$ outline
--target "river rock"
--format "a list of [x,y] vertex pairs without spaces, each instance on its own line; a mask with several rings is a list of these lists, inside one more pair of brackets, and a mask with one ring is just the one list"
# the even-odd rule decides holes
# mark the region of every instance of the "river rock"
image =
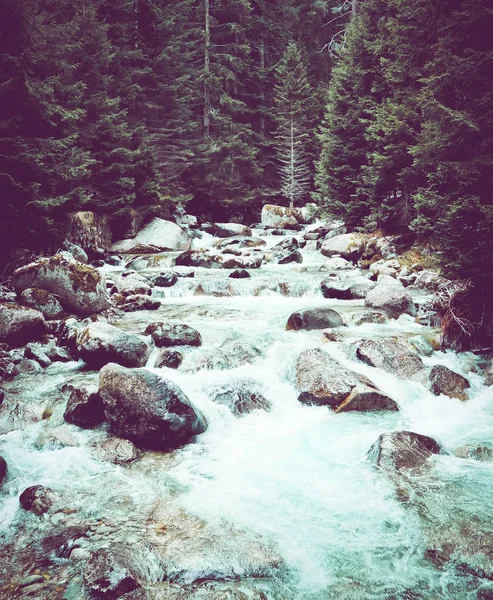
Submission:
[[17,301],[17,297],[16,293],[7,288],[6,286],[0,285],[0,304],[5,303],[16,303]]
[[24,510],[29,511],[39,516],[49,511],[54,504],[60,501],[61,497],[58,493],[47,487],[40,485],[36,485],[26,488],[19,497],[19,503]]
[[247,270],[243,269],[236,269],[229,274],[229,277],[235,279],[241,279],[250,278],[251,276],[249,272]]
[[69,253],[60,253],[52,257],[40,259],[15,271],[13,277],[13,283],[18,294],[28,288],[40,288],[56,295],[65,309],[81,315],[88,315],[100,312],[108,308],[110,304],[107,294],[105,278],[94,268],[78,262]]
[[27,344],[25,350],[24,355],[26,358],[36,360],[41,366],[45,368],[49,366],[52,362],[48,355],[47,355],[45,351],[45,347],[40,344],[31,342],[32,343]]
[[448,281],[434,270],[425,269],[420,272],[416,278],[414,285],[415,289],[423,290],[431,292],[436,292],[442,284],[446,283]]
[[[175,223],[161,219],[156,217],[140,230],[133,240],[136,246],[139,244],[153,247],[158,249],[158,251],[172,251],[189,250],[191,246],[190,238],[186,231]],[[113,252],[123,252],[121,242],[118,242],[111,247]],[[136,252],[129,251],[127,246],[126,253],[143,253],[138,251]]]
[[252,230],[248,227],[244,225],[236,223],[216,223],[212,225],[210,233],[215,236],[221,238],[228,238],[238,236],[252,236]]
[[323,263],[319,270],[322,271],[329,271],[350,270],[355,268],[354,264],[345,259],[338,256],[334,256]]
[[322,406],[328,406],[335,409],[349,398],[353,389],[362,384],[372,386],[371,382],[362,376],[348,370],[321,349],[310,349],[301,353],[296,364],[296,388],[299,393],[298,400],[304,404],[312,404]]
[[[142,243],[132,239],[125,239],[114,243],[111,247],[111,252],[121,254],[128,254],[149,255],[161,253],[161,248],[151,245]],[[132,266],[136,270],[140,270],[144,268],[145,261],[140,259],[144,257],[136,257],[138,258],[131,260],[128,266]]]
[[124,312],[134,312],[142,310],[157,310],[161,307],[161,303],[159,300],[146,295],[137,294],[125,297],[121,297],[118,295],[113,296],[113,300],[117,296],[119,296],[117,304],[118,308]]
[[473,445],[467,444],[469,445],[464,445],[457,448],[454,453],[456,457],[460,458],[469,459],[473,459],[482,462],[489,462],[493,461],[493,447],[488,444],[481,444]]
[[401,265],[397,259],[393,259],[387,260],[382,259],[375,262],[370,265],[370,271],[373,277],[373,278],[377,279],[380,275],[386,275],[391,277],[396,278],[401,269]]
[[466,390],[471,387],[469,381],[464,377],[456,373],[450,369],[442,365],[435,365],[431,370],[429,375],[430,387],[431,392],[437,396],[441,394],[464,401],[469,399]]
[[356,411],[361,412],[392,411],[398,411],[400,406],[392,399],[374,388],[363,385],[357,385],[351,392],[348,398],[337,406],[336,413]]
[[193,328],[185,324],[175,324],[159,322],[155,322],[148,325],[145,331],[145,335],[151,335],[154,342],[158,347],[183,346],[199,346],[203,343],[200,333]]
[[432,344],[426,336],[420,335],[409,338],[408,342],[411,346],[419,355],[424,356],[432,356],[436,348]]
[[151,295],[152,293],[151,287],[148,280],[144,277],[136,273],[125,273],[115,282],[114,290],[118,293],[124,296],[137,295]]
[[321,308],[306,309],[293,313],[289,318],[286,327],[287,330],[308,330],[323,329],[344,326],[344,322],[340,314],[334,310],[326,307],[319,307]]
[[291,208],[274,205],[265,205],[262,210],[261,219],[261,224],[266,227],[280,229],[290,229],[295,228],[304,221],[304,219],[301,213],[298,209]]
[[176,265],[181,266],[211,268],[226,268],[230,269],[241,268],[259,268],[262,263],[262,258],[234,257],[228,257],[218,253],[211,252],[207,250],[192,250],[180,254],[176,259]]
[[200,411],[194,407],[179,387],[174,383],[144,369],[128,369],[116,364],[108,364],[100,371],[99,384],[99,393],[103,401],[106,416],[113,434],[130,440],[139,448],[153,450],[169,450],[180,446],[192,440],[194,436],[205,431],[207,427],[206,420]]
[[8,470],[8,468],[6,460],[1,456],[0,457],[0,486],[2,485],[6,478]]
[[177,275],[174,271],[171,270],[160,273],[152,279],[153,286],[164,287],[172,287],[177,283],[178,279]]
[[376,283],[368,279],[362,279],[355,281],[349,285],[351,299],[363,299],[367,296],[370,291],[376,287]]
[[330,299],[335,299],[346,300],[351,299],[351,295],[350,284],[339,280],[330,278],[325,278],[321,283],[321,290],[324,297]]
[[224,239],[216,240],[213,244],[214,247],[219,249],[224,252],[229,251],[239,252],[238,248],[239,249],[250,248],[258,248],[266,245],[266,241],[261,238],[252,236],[237,236]]
[[276,253],[275,258],[277,264],[288,264],[294,262],[300,264],[303,262],[303,258],[302,253],[297,250],[290,252],[282,252]]
[[236,296],[237,292],[236,288],[232,284],[232,283],[226,280],[216,280],[210,281],[204,280],[199,284],[195,290],[194,295],[204,295],[218,297],[227,297]]
[[68,400],[64,414],[64,418],[66,422],[80,427],[88,429],[96,427],[103,423],[105,417],[104,412],[104,407],[101,399],[96,389],[92,389],[85,387],[80,387],[73,390]]
[[423,371],[424,367],[423,363],[420,357],[415,353],[403,342],[396,338],[384,338],[386,339],[365,340],[358,343],[357,348],[357,357],[368,365],[384,370],[400,378],[413,378],[420,375]]
[[80,357],[91,368],[98,369],[111,361],[129,367],[137,367],[145,365],[150,355],[150,349],[147,343],[135,334],[128,333],[107,323],[95,322],[82,329],[77,333],[76,342],[77,350]]
[[353,317],[353,323],[358,326],[365,324],[383,324],[387,322],[388,318],[385,313],[378,311],[364,311],[360,313],[356,313]]
[[161,350],[155,364],[155,368],[166,368],[177,369],[183,361],[183,354],[176,350]]
[[0,342],[4,342],[12,346],[22,346],[29,342],[38,338],[45,332],[45,322],[43,314],[39,311],[16,304],[0,303]]
[[27,288],[21,293],[20,298],[21,303],[24,305],[39,311],[44,315],[45,319],[59,319],[63,314],[63,308],[56,296],[44,290],[36,288]]
[[351,262],[356,262],[364,252],[367,236],[360,234],[351,234],[343,234],[324,240],[321,249],[322,255],[330,257],[337,255]]
[[215,403],[227,406],[235,416],[239,417],[255,410],[263,410],[268,411],[272,408],[270,402],[264,397],[263,393],[262,386],[252,379],[239,379],[241,380],[232,381],[219,384],[212,387],[207,390],[208,395]]
[[399,281],[387,276],[380,276],[376,287],[369,291],[365,299],[365,306],[385,311],[393,318],[398,318],[401,314],[406,313],[414,316],[416,313],[416,307],[410,294]]
[[408,431],[397,431],[382,434],[368,452],[368,457],[371,462],[390,474],[400,470],[418,469],[424,466],[429,458],[435,454],[442,454],[443,450],[440,444],[433,438],[412,432]]
[[130,464],[140,457],[140,453],[137,447],[129,440],[117,437],[113,437],[104,442],[97,448],[96,453],[99,459],[123,466]]
[[271,248],[271,251],[278,253],[290,252],[294,252],[294,251],[299,249],[299,243],[297,239],[293,237],[287,237],[279,242]]
[[123,557],[104,548],[93,551],[84,571],[83,577],[85,586],[88,592],[94,597],[101,600],[115,600],[139,588],[140,586],[137,576],[133,573],[129,566]]
[[35,440],[34,445],[37,449],[59,449],[69,447],[77,447],[79,444],[74,436],[66,426],[60,426],[58,427],[45,427]]

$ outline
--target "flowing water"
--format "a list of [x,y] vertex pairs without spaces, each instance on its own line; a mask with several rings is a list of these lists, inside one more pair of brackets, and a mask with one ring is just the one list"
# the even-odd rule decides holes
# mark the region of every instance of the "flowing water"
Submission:
[[[324,300],[319,282],[329,274],[318,270],[324,259],[318,252],[304,252],[304,265],[265,265],[246,280],[227,279],[228,271],[196,269],[195,279],[181,278],[172,288],[155,288],[153,295],[163,300],[158,311],[125,314],[116,324],[127,331],[141,333],[149,322],[169,319],[187,323],[201,332],[203,347],[188,349],[180,369],[154,369],[155,352],[147,367],[178,384],[208,419],[209,429],[192,443],[168,456],[150,452],[127,468],[100,460],[96,447],[108,437],[104,429],[90,431],[67,425],[75,445],[60,447],[40,443],[40,435],[63,425],[64,383],[97,382],[97,374],[86,370],[82,363],[53,364],[41,374],[19,376],[7,389],[10,398],[38,415],[49,409],[50,418],[34,421],[21,430],[14,429],[0,436],[0,453],[8,461],[10,477],[0,500],[0,528],[5,545],[22,533],[32,538],[60,524],[53,517],[39,518],[19,509],[18,496],[28,485],[41,484],[62,492],[80,520],[107,526],[89,539],[88,546],[120,543],[132,548],[151,588],[164,577],[185,585],[214,575],[229,579],[263,575],[251,584],[271,599],[389,600],[394,599],[473,599],[487,584],[480,578],[446,567],[438,567],[424,557],[431,540],[420,512],[400,501],[393,483],[366,460],[366,453],[381,433],[404,429],[438,438],[449,452],[464,443],[483,443],[493,438],[493,401],[491,388],[483,387],[474,355],[437,352],[424,360],[426,365],[443,364],[468,377],[472,386],[468,403],[431,394],[421,383],[403,380],[357,361],[352,342],[365,338],[404,337],[435,333],[406,315],[382,325],[352,325],[352,315],[362,311],[363,301]],[[333,414],[327,408],[300,405],[294,385],[296,359],[303,350],[320,347],[347,367],[369,377],[381,390],[398,402],[401,412]],[[434,457],[433,480],[424,493],[429,519],[446,530],[460,522],[492,521],[493,465],[448,455]],[[347,324],[339,342],[328,342],[320,331],[285,331],[288,316],[296,310],[324,305],[340,311]],[[269,411],[258,410],[238,418],[226,406],[211,401],[210,389],[254,379],[273,408]],[[234,366],[227,341],[248,347],[250,362]],[[173,543],[156,543],[156,529],[173,530]],[[74,578],[63,598],[82,598]],[[337,277],[362,277],[358,270],[338,273]],[[269,248],[281,238],[265,236]],[[223,297],[211,295],[217,288],[231,295]],[[213,243],[211,238],[196,241],[196,246]],[[172,263],[172,254],[160,264]],[[196,294],[200,282],[204,290]]]

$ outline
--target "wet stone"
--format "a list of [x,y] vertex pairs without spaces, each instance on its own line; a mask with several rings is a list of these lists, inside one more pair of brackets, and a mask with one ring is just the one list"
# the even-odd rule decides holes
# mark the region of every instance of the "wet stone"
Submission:
[[183,354],[176,350],[165,350],[161,351],[156,361],[155,368],[166,368],[177,369],[183,361]]
[[19,498],[20,505],[24,510],[29,511],[39,516],[49,511],[52,506],[61,499],[60,495],[49,488],[39,485],[35,485],[27,488],[23,491]]
[[137,577],[130,569],[123,558],[112,553],[105,549],[101,549],[93,552],[84,571],[84,583],[87,590],[96,598],[102,600],[113,600],[121,597],[125,594],[133,591],[140,587]]
[[193,328],[185,324],[175,324],[159,322],[149,324],[145,330],[145,335],[151,335],[154,342],[158,347],[183,346],[199,346],[203,343],[200,333]]
[[466,391],[470,386],[469,381],[464,377],[456,373],[450,369],[442,365],[435,365],[430,372],[429,379],[431,385],[430,388],[433,394],[437,395],[441,394],[464,401],[468,400],[468,395]]

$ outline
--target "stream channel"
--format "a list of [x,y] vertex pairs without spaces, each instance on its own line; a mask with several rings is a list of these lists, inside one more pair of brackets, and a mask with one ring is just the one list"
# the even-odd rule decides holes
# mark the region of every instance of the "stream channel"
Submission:
[[[82,362],[54,363],[40,373],[20,375],[4,389],[27,414],[47,411],[51,418],[33,419],[19,429],[1,424],[0,451],[9,464],[10,478],[0,498],[0,536],[11,564],[9,577],[19,577],[44,537],[83,523],[88,529],[69,554],[59,556],[53,576],[62,582],[56,593],[28,597],[76,599],[85,598],[80,569],[88,552],[98,548],[119,548],[133,558],[150,599],[203,598],[333,600],[463,600],[489,597],[489,581],[473,570],[457,568],[460,560],[443,564],[430,560],[429,549],[438,538],[493,536],[493,463],[454,457],[457,446],[493,440],[493,391],[483,385],[474,354],[436,351],[423,359],[427,368],[440,363],[467,377],[471,384],[468,402],[432,394],[423,383],[399,378],[357,360],[353,346],[358,340],[438,334],[406,314],[382,324],[355,325],[352,318],[363,310],[364,300],[327,300],[321,295],[320,282],[329,274],[319,270],[325,259],[319,252],[303,252],[303,265],[265,264],[247,279],[228,279],[229,270],[196,268],[194,278],[181,277],[172,288],[153,288],[153,296],[163,301],[159,310],[121,314],[111,322],[126,331],[141,334],[150,322],[171,320],[192,326],[202,334],[202,347],[184,349],[185,359],[178,369],[154,368],[157,350],[152,352],[147,368],[176,383],[207,418],[209,428],[192,443],[169,454],[147,452],[126,467],[103,460],[97,449],[109,437],[104,427],[88,431],[63,422],[67,385],[97,382],[98,373],[87,370]],[[324,406],[301,405],[295,386],[297,358],[303,350],[319,347],[350,370],[368,376],[379,389],[398,403],[400,412],[352,412],[336,414]],[[418,485],[419,502],[403,502],[393,482],[367,459],[367,452],[381,434],[397,430],[410,430],[437,439],[449,453],[431,457],[432,468]],[[347,326],[338,328],[338,341],[328,341],[321,331],[287,331],[286,322],[294,311],[328,305],[341,313]],[[212,400],[210,391],[242,385],[252,379],[271,408],[236,417],[228,407]],[[19,508],[19,493],[37,483],[62,492],[71,510],[39,517]],[[67,428],[71,442],[65,445],[40,442],[51,428]],[[244,361],[220,349],[226,340],[239,342],[249,350]],[[144,276],[171,266],[177,253],[167,253],[156,268],[142,270]],[[357,269],[335,273],[340,279],[367,277],[367,273]],[[212,245],[213,238],[205,234],[194,246]],[[119,273],[123,268],[105,267],[107,278]],[[270,248],[281,238],[268,235],[263,237]],[[229,295],[220,298],[212,293],[219,287]],[[204,284],[201,295],[194,294],[199,283]]]

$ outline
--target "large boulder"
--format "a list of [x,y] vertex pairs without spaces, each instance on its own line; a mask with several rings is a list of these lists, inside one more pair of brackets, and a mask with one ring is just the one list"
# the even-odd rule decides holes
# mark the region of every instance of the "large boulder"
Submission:
[[397,431],[394,432],[382,434],[369,450],[368,457],[371,462],[390,474],[400,470],[419,469],[426,465],[429,458],[433,455],[442,454],[443,450],[440,444],[433,438],[412,432],[408,431]]
[[310,330],[331,328],[343,326],[344,322],[340,314],[334,310],[326,307],[319,307],[321,308],[306,309],[293,313],[289,318],[286,327],[287,330]]
[[107,323],[95,322],[78,331],[76,338],[76,345],[79,356],[91,368],[98,369],[110,362],[117,363],[127,367],[139,367],[145,365],[150,355],[150,346],[137,335],[125,332]]
[[144,369],[128,369],[116,364],[108,364],[100,371],[99,384],[99,393],[103,401],[106,416],[112,433],[130,440],[141,449],[158,450],[168,450],[176,448],[192,440],[194,436],[205,431],[207,426],[205,419],[201,412],[193,406],[180,388],[174,383]]
[[80,247],[90,256],[100,256],[111,247],[111,232],[108,223],[108,217],[105,215],[98,215],[90,211],[81,211],[69,215],[69,224],[67,240]]
[[351,294],[350,283],[328,277],[321,282],[321,290],[324,297],[328,299],[334,299],[347,300],[352,298]]
[[392,318],[397,318],[402,314],[406,313],[414,316],[416,313],[416,307],[410,294],[399,281],[389,276],[383,275],[379,277],[377,286],[368,292],[365,299],[365,306],[376,309],[383,310],[389,314]]
[[324,240],[321,249],[322,254],[327,257],[331,257],[337,255],[351,262],[356,262],[362,255],[365,249],[365,245],[367,240],[367,236],[360,234],[349,233],[351,234],[343,234]]
[[[191,246],[190,238],[187,232],[175,223],[158,218],[155,218],[140,230],[133,240],[137,244],[143,245],[156,248],[160,251],[172,251],[189,250]],[[112,251],[120,251],[121,244],[117,243],[112,246]]]
[[290,208],[274,205],[265,205],[262,210],[261,219],[261,223],[264,227],[279,229],[289,229],[296,228],[301,223],[305,221],[299,209]]
[[347,260],[339,256],[335,256],[330,258],[322,264],[319,270],[322,271],[332,271],[347,270],[351,270],[355,269],[354,264]]
[[134,272],[125,273],[115,282],[114,291],[124,296],[139,295],[151,295],[152,293],[151,287],[148,280],[144,277]]
[[429,375],[430,387],[431,392],[437,396],[441,394],[464,401],[468,400],[468,395],[466,391],[470,386],[469,381],[464,377],[442,365],[435,365],[431,370]]
[[145,331],[145,335],[151,335],[154,342],[157,347],[186,346],[199,346],[203,343],[200,333],[193,328],[185,324],[176,324],[159,322],[155,322],[148,325]]
[[65,309],[81,315],[88,315],[106,310],[110,305],[109,299],[107,294],[105,278],[95,268],[76,261],[70,254],[63,252],[49,258],[42,258],[15,271],[13,277],[13,283],[18,295],[28,288],[40,288],[56,295]]
[[42,313],[36,310],[15,304],[0,303],[0,342],[4,342],[12,346],[22,346],[31,341],[40,337],[45,332],[45,321]]
[[385,338],[387,339],[364,340],[358,343],[357,348],[357,357],[368,365],[378,368],[393,374],[400,378],[414,378],[423,372],[424,366],[420,357],[414,352],[403,342],[396,338]]
[[44,290],[36,288],[27,288],[21,293],[20,298],[22,304],[39,311],[44,315],[45,319],[59,319],[63,314],[63,308],[56,296]]
[[215,223],[212,227],[210,232],[214,235],[220,238],[228,238],[236,236],[252,236],[252,230],[248,227],[244,225],[236,223]]

